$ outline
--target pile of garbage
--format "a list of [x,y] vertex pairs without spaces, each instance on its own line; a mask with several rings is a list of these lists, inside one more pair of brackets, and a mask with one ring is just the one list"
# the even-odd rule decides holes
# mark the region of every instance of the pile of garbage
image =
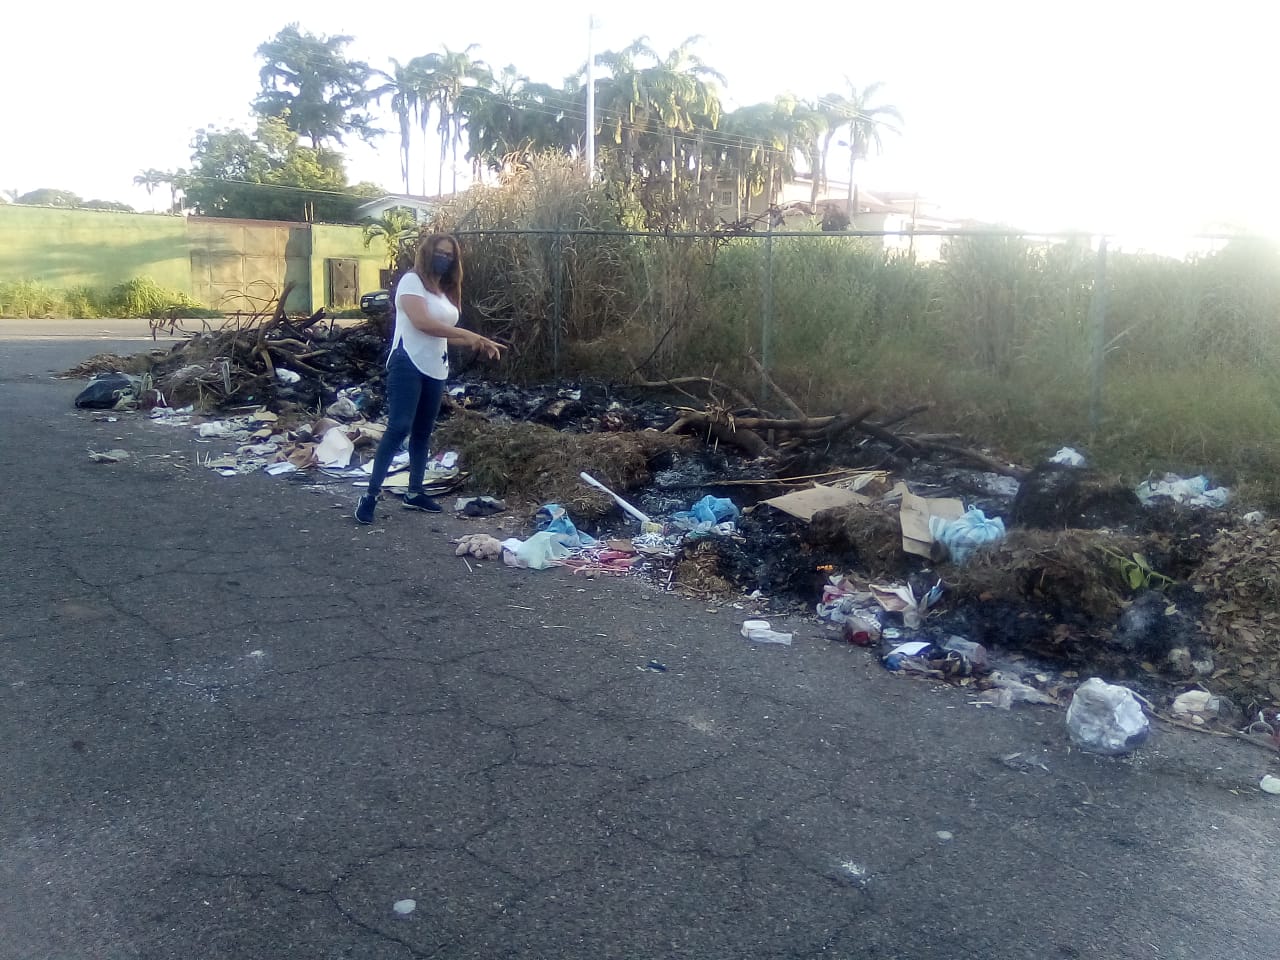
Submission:
[[[453,387],[435,439],[440,450],[429,478],[436,492],[467,488],[456,509],[471,518],[527,509],[535,522],[527,538],[487,532],[455,546],[464,560],[498,560],[527,570],[563,566],[582,574],[639,574],[672,589],[705,596],[765,596],[773,606],[823,611],[854,596],[852,637],[867,638],[904,671],[965,683],[1002,706],[1040,696],[1065,703],[1059,684],[1093,672],[1153,692],[1197,683],[1228,705],[1223,716],[1252,717],[1280,700],[1280,526],[1257,515],[1236,516],[1229,491],[1204,477],[1153,476],[1134,488],[1092,468],[1069,447],[1028,469],[989,453],[889,431],[908,413],[870,423],[864,411],[833,419],[766,416],[767,411],[673,406],[655,398],[654,383],[616,387],[587,381],[532,388],[464,379]],[[295,474],[362,485],[381,430],[383,335],[365,324],[346,327],[283,318],[278,310],[191,338],[163,356],[153,350],[142,364],[123,358],[92,358],[87,365],[107,371],[86,388],[86,406],[148,411],[157,423],[189,426],[203,442],[224,447],[199,461],[222,475]],[[1022,657],[1022,667],[985,669],[963,644],[975,644],[988,655]],[[723,438],[738,429],[758,431],[767,455]],[[403,454],[386,486],[407,483]],[[927,645],[904,654],[902,643]]]

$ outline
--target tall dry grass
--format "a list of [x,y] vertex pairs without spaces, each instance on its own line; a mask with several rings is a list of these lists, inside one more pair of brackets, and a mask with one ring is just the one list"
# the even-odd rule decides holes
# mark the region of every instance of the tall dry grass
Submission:
[[[1245,242],[1191,261],[1112,253],[1108,259],[1101,416],[1095,430],[1089,419],[1095,333],[1089,324],[1096,255],[1087,245],[987,236],[952,240],[939,263],[922,263],[882,250],[875,242],[839,235],[691,239],[620,234],[624,204],[567,162],[545,159],[512,173],[498,188],[472,192],[449,207],[434,226],[462,233],[467,255],[469,311],[477,325],[516,344],[509,372],[527,379],[551,374],[654,377],[713,373],[754,394],[761,386],[746,357],[767,354],[774,379],[814,415],[869,402],[888,410],[928,402],[934,407],[919,423],[959,432],[1025,461],[1067,444],[1084,447],[1102,464],[1138,476],[1153,471],[1209,471],[1230,482],[1261,485],[1280,504],[1280,259],[1274,248]],[[772,271],[772,306],[765,310],[765,272]]]

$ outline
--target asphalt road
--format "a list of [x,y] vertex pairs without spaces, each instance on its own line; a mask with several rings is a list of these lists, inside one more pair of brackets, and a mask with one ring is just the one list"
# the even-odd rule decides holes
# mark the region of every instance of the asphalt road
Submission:
[[[354,491],[258,476],[224,479],[194,465],[193,433],[126,417],[108,424],[70,406],[80,385],[47,375],[113,343],[0,339],[0,447],[8,480],[0,511],[0,677],[0,958],[807,958],[1267,958],[1280,951],[1280,801],[1256,788],[1280,763],[1249,745],[1163,729],[1133,758],[1103,759],[1071,749],[1060,709],[1022,706],[1009,713],[973,705],[963,691],[885,673],[865,651],[829,644],[814,623],[799,622],[793,647],[753,647],[736,634],[743,612],[663,595],[635,580],[593,580],[456,561],[446,538],[484,524],[384,508],[372,529],[349,519]],[[87,449],[126,448],[129,462],[92,464]],[[407,898],[417,907],[401,918],[392,905]]]

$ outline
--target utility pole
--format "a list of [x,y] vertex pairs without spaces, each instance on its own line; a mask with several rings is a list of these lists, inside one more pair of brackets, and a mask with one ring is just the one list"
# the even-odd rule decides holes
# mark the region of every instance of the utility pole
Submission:
[[596,145],[595,132],[595,101],[593,35],[595,19],[593,14],[589,14],[586,75],[585,144],[585,157],[589,184],[594,182]]

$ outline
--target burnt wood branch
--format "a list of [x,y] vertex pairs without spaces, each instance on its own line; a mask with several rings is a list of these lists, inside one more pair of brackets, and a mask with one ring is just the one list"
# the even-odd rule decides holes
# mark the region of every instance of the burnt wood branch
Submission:
[[992,472],[1020,480],[1026,476],[1028,471],[1022,468],[1016,467],[1000,461],[978,451],[950,444],[934,442],[921,443],[917,441],[923,450],[934,452],[943,453],[966,459],[985,467]]

